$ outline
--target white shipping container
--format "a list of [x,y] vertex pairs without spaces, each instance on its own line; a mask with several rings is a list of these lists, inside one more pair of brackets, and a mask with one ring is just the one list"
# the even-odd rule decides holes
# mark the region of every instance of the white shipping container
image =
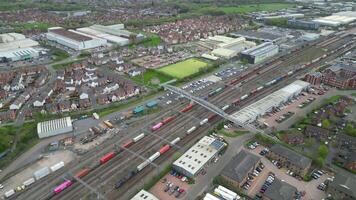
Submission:
[[189,134],[193,132],[195,129],[196,131],[196,127],[194,125],[193,127],[188,130],[187,129],[187,134]]
[[234,196],[231,195],[217,188],[214,189],[214,194],[215,194],[222,198],[226,200],[235,200]]
[[200,123],[200,125],[203,125],[208,122],[208,118],[203,119]]
[[144,161],[144,162],[137,166],[137,170],[140,171],[146,167],[150,162],[148,161]]
[[247,98],[248,97],[247,93],[246,95],[244,95],[239,99],[242,100],[243,100]]
[[11,189],[13,190],[10,190],[4,193],[4,194],[6,198],[11,197],[14,193],[15,195],[15,190]]
[[35,181],[35,179],[33,178],[31,178],[23,182],[23,185],[28,186],[34,183]]
[[178,137],[176,138],[172,141],[171,142],[171,143],[169,144],[174,145],[180,141],[181,139],[182,138]]
[[289,71],[288,74],[288,75],[292,75],[293,73],[293,71]]
[[256,89],[258,91],[259,91],[263,89],[263,86],[261,86]]
[[224,105],[226,106],[222,107],[223,112],[224,111],[229,108],[229,105]]
[[137,136],[134,138],[133,139],[134,142],[136,142],[142,139],[145,135],[146,134],[142,133],[141,134]]
[[50,173],[50,171],[48,167],[45,167],[41,169],[35,172],[34,171],[34,176],[36,180],[38,180],[46,176]]
[[64,162],[62,161],[50,167],[51,171],[54,172],[58,170],[63,167],[64,167]]
[[214,196],[209,193],[208,192],[204,198],[204,200],[220,200],[220,199]]
[[148,159],[151,163],[152,162],[160,156],[160,154],[161,153],[157,152],[156,153],[149,157]]
[[232,195],[233,196],[237,199],[240,199],[239,195],[236,193],[220,185],[219,184],[218,189],[220,189],[220,190]]
[[93,113],[93,115],[94,119],[98,120],[99,119],[99,115],[97,113]]

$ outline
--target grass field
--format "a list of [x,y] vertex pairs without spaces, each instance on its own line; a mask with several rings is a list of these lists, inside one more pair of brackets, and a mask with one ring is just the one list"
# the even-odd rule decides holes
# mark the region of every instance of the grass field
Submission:
[[156,85],[153,83],[155,78],[159,80],[159,83],[163,83],[169,81],[173,79],[174,78],[170,76],[159,72],[155,70],[151,69],[147,69],[145,73],[143,75],[143,81],[141,75],[139,75],[131,78],[135,81],[140,84],[147,85]]
[[158,71],[166,74],[173,77],[180,79],[190,76],[200,71],[200,70],[208,67],[208,63],[205,62],[195,58],[191,58],[186,60],[160,68]]

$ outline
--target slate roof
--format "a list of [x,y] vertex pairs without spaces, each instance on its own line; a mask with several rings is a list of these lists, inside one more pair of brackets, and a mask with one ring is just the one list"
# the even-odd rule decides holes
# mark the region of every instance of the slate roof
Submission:
[[258,156],[245,151],[246,150],[242,150],[242,151],[232,158],[230,162],[226,165],[221,174],[222,175],[227,177],[238,182],[242,182],[247,175],[248,172],[259,162],[261,158]]
[[270,152],[271,151],[286,158],[290,161],[290,163],[301,168],[305,168],[309,166],[311,164],[312,160],[291,150],[279,144],[275,144],[270,148]]
[[265,196],[272,200],[294,200],[295,198],[295,194],[297,191],[297,189],[293,186],[276,178],[267,190],[265,191],[264,196]]
[[349,195],[354,198],[356,198],[356,180],[354,177],[343,175],[345,174],[336,174],[334,179],[329,185],[329,187],[335,188],[337,190]]

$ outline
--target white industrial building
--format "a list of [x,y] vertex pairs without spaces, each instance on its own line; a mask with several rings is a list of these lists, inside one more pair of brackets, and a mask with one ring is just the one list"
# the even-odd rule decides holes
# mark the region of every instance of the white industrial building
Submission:
[[107,42],[105,39],[90,37],[89,35],[77,32],[78,31],[70,30],[66,30],[60,27],[54,27],[48,29],[48,33],[46,35],[47,39],[58,43],[75,50],[83,50],[100,47],[101,46],[106,46]]
[[[227,59],[230,59],[236,56],[242,51],[250,48],[256,46],[255,42],[248,41],[243,37],[235,38],[223,36],[212,36],[214,37],[210,37],[207,39],[202,39],[199,43],[199,45],[203,46],[203,47],[211,49],[211,56],[216,57]],[[203,56],[207,57],[207,54]]]
[[107,42],[108,42],[119,45],[120,46],[124,46],[129,44],[130,42],[130,40],[126,38],[113,35],[93,29],[89,27],[83,27],[85,28],[81,28],[75,29],[79,32],[83,33],[88,34],[95,37],[107,40]]
[[206,136],[205,136],[200,140],[173,163],[173,168],[179,172],[185,175],[185,176],[192,177],[196,176],[206,164],[214,158],[223,147],[224,143],[217,139],[212,137]]
[[346,11],[344,12],[340,12],[329,16],[318,18],[314,20],[313,21],[323,26],[328,26],[335,27],[348,24],[353,22],[356,21],[356,11]]
[[0,58],[5,58],[10,61],[16,61],[29,59],[33,58],[37,58],[39,55],[39,51],[33,48],[39,45],[39,43],[31,39],[25,37],[24,35],[16,33],[6,33],[4,34],[0,34]]
[[247,59],[248,62],[253,64],[261,62],[277,54],[278,54],[279,48],[279,46],[274,44],[270,42],[265,42],[267,43],[263,43],[257,46],[246,50],[241,52],[241,57]]
[[297,95],[304,90],[309,87],[310,84],[306,82],[299,80],[296,81],[281,89],[269,95],[250,105],[232,114],[232,117],[241,122],[242,123],[249,123],[255,121],[258,117],[263,115],[267,112],[271,111],[274,108],[279,106],[283,103],[288,101],[291,98]]
[[160,200],[152,194],[147,191],[142,189],[141,191],[136,194],[133,198],[130,199],[132,200]]
[[301,38],[302,40],[307,41],[312,41],[317,39],[321,36],[319,34],[313,33],[306,33],[302,35]]
[[66,118],[62,118],[48,121],[38,123],[37,126],[37,130],[39,138],[43,138],[71,132],[73,129],[72,122],[70,117],[64,117]]

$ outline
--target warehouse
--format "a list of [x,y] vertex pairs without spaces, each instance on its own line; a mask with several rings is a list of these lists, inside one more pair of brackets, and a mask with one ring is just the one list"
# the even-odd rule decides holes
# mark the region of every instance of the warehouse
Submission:
[[70,117],[64,117],[66,118],[62,118],[48,121],[38,123],[37,126],[37,130],[39,138],[43,138],[57,135],[71,132],[73,129],[72,122]]
[[116,44],[120,46],[124,46],[129,44],[130,42],[130,40],[126,38],[113,35],[93,29],[89,27],[83,27],[85,28],[81,28],[75,29],[79,32],[84,33],[90,35],[94,37],[103,39],[110,43]]
[[136,194],[133,198],[130,199],[132,200],[160,200],[152,194],[147,191],[143,189],[141,191]]
[[345,12],[341,12],[333,14],[334,15],[318,18],[314,20],[313,21],[318,24],[324,26],[328,26],[335,27],[348,24],[353,22],[356,21],[356,12],[354,11],[347,11]]
[[192,147],[173,163],[173,168],[184,175],[189,177],[193,177],[200,173],[204,166],[217,156],[218,152],[223,148],[225,144],[217,139],[212,137],[206,136],[205,136],[200,140]]
[[247,123],[251,122],[255,120],[260,116],[270,111],[274,108],[279,106],[283,103],[287,101],[291,98],[297,95],[304,90],[308,88],[310,84],[306,82],[299,80],[297,80],[283,88],[269,95],[250,105],[232,114],[232,117],[241,122],[242,123]]
[[263,43],[257,46],[241,52],[241,57],[242,59],[246,59],[248,62],[253,64],[261,62],[277,54],[278,54],[279,49],[278,45],[274,45],[274,44],[270,42],[265,42],[267,43]]
[[124,38],[129,39],[135,39],[136,41],[140,41],[144,38],[142,34],[136,34],[129,31],[123,29],[123,25],[118,24],[116,25],[107,26],[99,25],[93,25],[88,28],[108,34]]
[[33,48],[39,45],[39,43],[31,39],[25,38],[25,36],[21,34],[15,33],[7,33],[5,34],[0,34],[0,58],[4,58],[8,61],[13,61],[26,60],[39,57],[39,51]]
[[250,40],[258,40],[266,42],[276,42],[281,39],[282,39],[282,36],[274,34],[270,32],[264,31],[257,31],[245,30],[241,30],[229,34],[233,37],[243,37]]
[[223,36],[212,36],[214,37],[210,37],[207,39],[201,39],[198,44],[205,48],[212,50],[210,55],[215,58],[217,57],[226,59],[230,59],[236,56],[242,51],[250,48],[256,46],[255,42],[248,41],[244,38],[243,37],[235,38]]
[[107,43],[107,41],[103,39],[99,38],[93,38],[88,35],[72,30],[66,30],[60,27],[55,27],[53,28],[49,28],[47,33],[46,36],[48,40],[54,41],[65,46],[75,50],[82,50],[100,47],[101,46],[105,46]]
[[305,29],[315,30],[319,28],[319,24],[316,24],[318,23],[312,21],[308,21],[300,20],[291,19],[287,21],[287,24],[292,27],[298,28]]

